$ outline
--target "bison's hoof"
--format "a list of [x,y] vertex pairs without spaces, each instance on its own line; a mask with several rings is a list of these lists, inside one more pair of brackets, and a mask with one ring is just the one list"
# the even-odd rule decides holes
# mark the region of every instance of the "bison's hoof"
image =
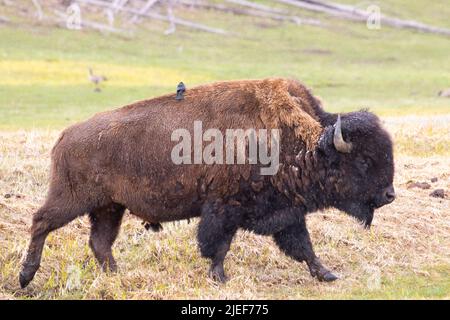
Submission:
[[115,261],[110,261],[112,262],[105,262],[101,264],[102,271],[106,273],[110,272],[111,273],[116,273],[117,271],[117,265]]
[[28,264],[24,264],[22,269],[19,275],[19,282],[22,289],[26,287],[32,280],[34,276],[39,268],[39,264],[38,264],[26,263]]
[[30,283],[34,276],[34,273],[30,274],[22,271],[21,273],[20,271],[19,279],[20,287],[23,289]]
[[224,283],[228,281],[228,277],[225,274],[223,268],[217,266],[212,268],[211,268],[209,272],[209,276],[215,281],[222,283]]
[[328,272],[322,273],[317,275],[317,279],[320,281],[326,282],[330,282],[334,281],[338,279],[338,277],[331,272],[330,271],[326,271]]

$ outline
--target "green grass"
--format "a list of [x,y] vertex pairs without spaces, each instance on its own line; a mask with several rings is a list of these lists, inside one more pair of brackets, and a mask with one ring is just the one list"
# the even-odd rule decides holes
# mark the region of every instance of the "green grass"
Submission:
[[332,296],[329,298],[342,299],[448,299],[450,291],[450,267],[447,265],[433,267],[421,274],[410,274],[393,277],[386,279],[382,279],[380,287],[373,290],[363,289],[357,288],[349,294]]
[[[450,99],[437,97],[437,92],[449,86],[450,80],[450,39],[443,36],[424,34],[384,27],[380,30],[369,30],[362,24],[327,19],[320,15],[314,15],[330,25],[322,28],[281,23],[212,12],[195,12],[179,12],[181,16],[226,29],[234,34],[227,36],[221,36],[179,28],[175,34],[168,36],[162,35],[166,25],[153,22],[130,39],[119,36],[27,25],[2,26],[0,33],[0,129],[43,127],[59,128],[88,117],[98,111],[108,109],[134,101],[173,91],[177,83],[182,80],[189,86],[212,81],[279,76],[299,78],[324,100],[327,109],[334,111],[346,111],[366,107],[382,115],[424,114],[450,113]],[[430,3],[421,0],[405,5],[404,1],[389,1],[381,3],[381,8],[393,13],[401,12],[401,16],[422,20],[417,14],[427,5],[425,20],[441,26],[449,26],[443,14],[449,11],[441,2]],[[101,93],[94,93],[87,79],[87,66],[110,77]],[[295,11],[300,15],[306,15],[301,11]]]

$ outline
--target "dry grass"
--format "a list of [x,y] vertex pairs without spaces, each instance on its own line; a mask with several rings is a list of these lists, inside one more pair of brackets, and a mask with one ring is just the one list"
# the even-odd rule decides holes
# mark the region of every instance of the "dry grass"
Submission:
[[399,117],[384,118],[383,121],[388,129],[391,133],[395,142],[396,152],[399,154],[403,154],[415,156],[427,157],[437,155],[450,156],[450,114],[446,115],[432,116],[425,117],[421,116],[411,115]]
[[[346,215],[333,210],[311,215],[307,220],[316,250],[323,261],[342,278],[331,284],[319,283],[310,277],[306,267],[287,258],[280,252],[269,237],[262,237],[241,231],[234,241],[225,266],[232,280],[220,287],[206,277],[208,262],[200,257],[195,240],[196,221],[190,223],[166,224],[163,233],[146,232],[139,221],[130,215],[126,215],[120,236],[114,247],[120,270],[117,274],[104,274],[98,268],[87,244],[89,229],[88,219],[82,218],[51,234],[46,243],[41,268],[27,290],[20,290],[17,279],[21,261],[28,242],[28,232],[32,214],[44,200],[50,149],[58,133],[54,131],[33,131],[1,132],[0,151],[0,299],[29,298],[80,298],[95,299],[112,298],[116,299],[229,298],[373,298],[450,297],[450,200],[429,197],[429,193],[437,187],[450,191],[449,124],[448,117],[438,125],[435,118],[418,118],[407,117],[384,119],[396,141],[397,172],[395,184],[399,198],[392,204],[376,212],[373,228],[368,232]],[[430,190],[406,189],[408,180],[427,181],[433,186]],[[438,177],[438,182],[430,183],[432,177]]]

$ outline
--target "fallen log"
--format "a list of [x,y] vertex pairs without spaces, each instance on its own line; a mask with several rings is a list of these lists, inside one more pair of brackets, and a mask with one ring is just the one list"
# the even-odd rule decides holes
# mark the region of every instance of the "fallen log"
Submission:
[[226,12],[238,15],[245,15],[263,18],[266,18],[279,21],[288,21],[299,25],[301,24],[319,26],[323,25],[320,20],[314,19],[301,18],[297,16],[284,15],[262,11],[247,9],[226,6],[221,4],[214,4],[205,2],[201,2],[185,0],[179,0],[179,3],[186,6]]
[[[85,19],[81,19],[80,22],[82,27],[85,27],[97,30],[102,32],[115,33],[127,36],[130,36],[130,32],[125,30],[113,27],[96,22],[87,20]],[[66,25],[68,15],[63,12],[56,10],[54,10],[55,16],[56,14],[59,18],[60,19],[55,19],[58,24],[64,24],[65,27]]]
[[[340,18],[363,22],[367,22],[371,15],[371,13],[364,10],[359,9],[354,6],[319,0],[275,0],[275,1],[312,11],[325,13]],[[412,20],[405,20],[397,18],[380,15],[380,23],[397,28],[405,28],[428,33],[441,34],[448,36],[450,36],[450,29],[432,26]]]
[[[144,14],[147,13],[150,8],[156,4],[159,0],[148,0],[140,10],[140,14]],[[129,23],[135,23],[138,21],[139,17],[138,15],[133,15],[133,16],[129,21]]]
[[301,1],[293,0],[274,0],[277,2],[285,4],[294,6],[311,11],[319,12],[324,13],[335,16],[349,19],[354,20],[361,20],[361,19],[355,16],[351,15],[347,13],[339,12],[334,9],[321,6]]
[[[393,17],[389,17],[384,15],[380,15],[380,22],[387,25],[398,28],[406,28],[413,29],[424,32],[435,33],[450,35],[450,29],[432,26],[419,22],[412,20],[405,20]],[[351,14],[359,16],[365,21],[370,17],[370,13],[365,10],[362,10],[350,5],[346,5],[333,2],[324,1],[318,0],[301,0],[301,1],[326,7]]]
[[249,7],[253,9],[270,13],[286,14],[287,10],[277,8],[273,8],[265,5],[253,2],[246,0],[226,0],[227,2],[237,4],[245,7]]
[[166,35],[168,35],[174,33],[176,30],[175,17],[173,13],[173,1],[171,0],[168,1],[167,12],[167,16],[169,20],[170,24],[169,28],[163,33]]
[[112,9],[114,13],[116,13],[127,4],[128,0],[115,0],[110,4],[110,8]]
[[43,12],[42,7],[38,0],[32,0],[32,2],[36,10],[36,15],[38,19],[38,20],[42,20],[44,16],[43,17]]
[[[198,30],[212,33],[224,35],[228,33],[225,30],[214,28],[201,24],[182,19],[178,18],[173,18],[173,22],[176,24]],[[170,19],[166,16],[156,13],[149,12],[145,13],[140,13],[140,11],[126,7],[118,9],[119,11],[133,14],[144,17],[151,18],[156,20],[165,21],[171,23]],[[76,0],[76,2],[81,3],[88,4],[96,6],[105,7],[109,7],[109,3],[106,3],[102,1],[96,0]]]

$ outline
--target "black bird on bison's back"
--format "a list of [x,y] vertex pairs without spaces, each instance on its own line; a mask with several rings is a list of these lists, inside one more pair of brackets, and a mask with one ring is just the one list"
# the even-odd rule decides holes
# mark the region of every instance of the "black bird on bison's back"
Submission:
[[[306,223],[306,216],[320,210],[336,208],[355,218],[369,228],[377,209],[394,201],[394,164],[392,140],[377,116],[367,111],[360,111],[338,114],[326,112],[317,98],[301,83],[291,79],[269,78],[270,79],[228,81],[204,85],[189,89],[189,98],[179,102],[170,94],[134,103],[118,109],[100,113],[85,121],[71,126],[62,133],[52,150],[48,193],[45,202],[33,215],[29,248],[19,276],[20,287],[27,286],[39,268],[46,238],[53,231],[86,214],[90,216],[91,230],[89,244],[97,260],[104,270],[116,270],[117,266],[112,251],[112,246],[118,234],[125,211],[149,223],[148,228],[159,230],[162,223],[200,217],[196,238],[202,256],[211,260],[209,275],[220,282],[225,282],[224,260],[234,237],[240,229],[271,237],[282,252],[297,262],[306,262],[311,275],[321,281],[332,281],[338,279],[315,254]],[[277,153],[271,144],[265,155],[276,153],[278,161],[269,164],[277,170],[265,175],[268,163],[224,164],[223,158],[212,164],[200,163],[192,164],[192,158],[195,154],[190,146],[181,164],[173,156],[181,143],[187,142],[195,121],[201,121],[203,128],[219,128],[224,138],[227,130],[270,132],[274,127],[281,130],[277,142]],[[173,141],[173,132],[184,128],[180,141]],[[181,97],[185,89],[182,82],[176,90]]]
[[184,93],[186,90],[185,86],[183,82],[180,82],[177,87],[176,96],[176,100],[183,100],[184,98]]

